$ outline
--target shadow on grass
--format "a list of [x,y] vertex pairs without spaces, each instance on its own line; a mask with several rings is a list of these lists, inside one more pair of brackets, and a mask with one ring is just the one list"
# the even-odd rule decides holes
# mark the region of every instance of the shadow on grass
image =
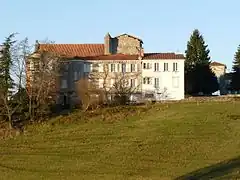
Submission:
[[239,157],[229,160],[218,163],[204,168],[200,169],[197,170],[184,175],[177,178],[174,180],[198,180],[217,179],[236,179],[240,178],[240,155]]

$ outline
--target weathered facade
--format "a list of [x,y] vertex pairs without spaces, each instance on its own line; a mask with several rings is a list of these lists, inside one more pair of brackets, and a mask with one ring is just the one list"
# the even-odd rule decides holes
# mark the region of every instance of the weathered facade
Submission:
[[107,33],[104,39],[104,41],[105,55],[114,54],[122,54],[131,55],[135,55],[139,54],[143,47],[142,46],[143,43],[142,40],[136,37],[126,34],[121,35],[116,37],[110,37],[112,36],[108,33]]

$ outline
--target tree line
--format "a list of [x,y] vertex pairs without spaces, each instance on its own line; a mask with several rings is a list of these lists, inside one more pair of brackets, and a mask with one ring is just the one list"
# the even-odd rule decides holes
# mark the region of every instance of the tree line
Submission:
[[[185,63],[185,93],[191,95],[196,95],[200,93],[204,95],[210,95],[218,90],[219,90],[219,83],[220,81],[212,71],[210,67],[211,60],[209,55],[210,51],[207,44],[205,42],[203,37],[200,33],[198,29],[195,29],[192,34],[187,44],[186,56]],[[240,87],[240,44],[235,54],[233,62],[232,71],[231,75],[229,80],[231,80],[230,86],[228,90],[233,91],[238,91],[239,93]],[[223,78],[224,81],[227,80],[225,76]]]
[[[53,78],[58,76],[60,64],[58,56],[49,52],[42,52],[36,57],[31,57],[33,46],[29,45],[28,38],[19,41],[15,40],[16,34],[10,34],[1,45],[0,56],[0,127],[5,127],[7,123],[8,129],[23,127],[25,123],[34,122],[38,121],[47,117],[53,112],[54,102],[53,95],[57,93],[56,89],[54,88],[55,80],[57,79]],[[26,72],[30,70],[35,63],[38,67],[32,70],[34,74],[34,80]],[[32,62],[29,61],[30,57]],[[46,41],[45,43],[51,43]]]

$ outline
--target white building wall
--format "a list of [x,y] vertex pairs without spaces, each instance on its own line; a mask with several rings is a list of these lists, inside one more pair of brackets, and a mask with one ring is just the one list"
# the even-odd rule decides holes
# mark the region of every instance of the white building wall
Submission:
[[[84,73],[91,72],[92,68],[92,64],[98,63],[98,67],[96,68],[98,72],[103,72],[103,64],[108,64],[110,76],[111,72],[110,70],[111,68],[111,64],[115,64],[115,72],[119,72],[123,71],[121,65],[118,71],[118,64],[125,63],[127,64],[126,71],[129,72],[130,70],[130,64],[136,64],[135,71],[140,73],[139,78],[135,82],[136,86],[140,87],[140,90],[143,94],[143,98],[147,94],[153,94],[153,98],[157,100],[179,100],[184,99],[184,60],[178,60],[180,59],[172,60],[155,59],[153,60],[142,60],[142,68],[140,62],[136,61],[129,60],[116,62],[116,61],[103,62],[99,61],[83,61],[79,60],[82,67],[81,71]],[[143,78],[150,77],[152,82],[149,84],[143,84]],[[159,88],[155,88],[154,78],[159,78]],[[159,63],[159,71],[154,71],[154,63]],[[144,63],[150,63],[150,69],[143,69]],[[177,72],[173,71],[173,63],[177,63]],[[174,78],[178,78],[178,86],[174,87]],[[168,63],[168,71],[164,71],[164,63]],[[103,81],[100,77],[99,82],[99,87],[102,87]],[[109,85],[114,84],[109,78]],[[78,65],[74,68],[78,69]]]
[[[149,63],[151,64],[150,69],[142,69],[142,74],[142,78],[146,77],[150,77],[151,79],[151,83],[149,84],[142,84],[142,92],[145,93],[154,93],[154,97],[158,100],[179,100],[184,99],[184,60],[178,60],[180,59],[174,60],[164,60],[160,59],[158,60],[143,60],[143,63]],[[154,78],[159,78],[159,88],[155,88],[154,82]],[[159,71],[155,72],[154,69],[154,63],[159,63]],[[175,73],[173,70],[173,63],[177,63],[177,70]],[[168,71],[164,71],[164,63],[168,63]],[[174,81],[177,81],[172,78],[178,78],[178,86],[174,86]],[[143,68],[144,64],[142,64],[142,68]]]

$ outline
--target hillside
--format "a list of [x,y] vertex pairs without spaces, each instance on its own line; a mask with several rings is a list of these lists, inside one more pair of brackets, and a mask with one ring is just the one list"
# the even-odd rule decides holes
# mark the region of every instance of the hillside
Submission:
[[105,117],[98,112],[85,114],[76,112],[68,116],[56,118],[51,121],[52,123],[29,127],[26,136],[16,138],[4,141],[0,141],[0,165],[1,179],[5,180],[32,179],[118,179],[172,179],[176,178],[181,179],[190,179],[191,176],[201,179],[208,179],[213,176],[216,179],[233,179],[240,178],[240,102],[207,102],[203,103],[183,103],[154,105],[150,107],[124,107],[117,109],[111,108],[104,111]]

